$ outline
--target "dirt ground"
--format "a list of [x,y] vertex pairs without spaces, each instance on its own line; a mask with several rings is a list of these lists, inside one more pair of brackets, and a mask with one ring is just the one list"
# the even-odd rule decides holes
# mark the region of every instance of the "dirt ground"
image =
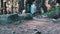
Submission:
[[4,30],[2,29],[4,29],[12,31],[16,34],[34,34],[35,30],[34,32],[33,28],[37,28],[42,34],[60,34],[60,23],[58,23],[46,22],[39,20],[27,20],[23,21],[22,23],[20,23],[17,25],[12,24],[8,25],[0,25],[0,29]]

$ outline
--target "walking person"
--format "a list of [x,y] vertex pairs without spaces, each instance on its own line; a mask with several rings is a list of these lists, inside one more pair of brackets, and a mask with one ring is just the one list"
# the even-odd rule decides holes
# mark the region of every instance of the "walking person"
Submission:
[[36,2],[32,2],[34,3],[31,5],[31,14],[35,14],[37,6],[36,8]]

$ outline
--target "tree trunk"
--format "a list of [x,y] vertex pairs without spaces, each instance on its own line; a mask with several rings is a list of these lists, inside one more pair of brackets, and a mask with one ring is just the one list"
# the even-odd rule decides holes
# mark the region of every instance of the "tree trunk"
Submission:
[[19,3],[19,12],[23,13],[22,12],[22,11],[24,8],[24,0],[20,0]]
[[5,1],[3,7],[4,5],[4,14],[7,14],[6,7],[6,3]]
[[[3,0],[1,0],[1,8],[3,8],[3,4]],[[1,10],[1,14],[3,14],[3,9]]]

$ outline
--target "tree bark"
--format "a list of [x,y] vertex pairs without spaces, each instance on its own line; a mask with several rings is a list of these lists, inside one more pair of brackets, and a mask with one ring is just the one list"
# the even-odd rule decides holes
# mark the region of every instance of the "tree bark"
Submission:
[[6,2],[4,2],[4,14],[7,14],[6,7]]
[[[3,0],[1,0],[1,8],[3,8],[3,4]],[[1,10],[1,14],[3,14],[3,9]]]
[[22,11],[24,8],[24,0],[20,0],[19,3],[19,12],[22,13]]

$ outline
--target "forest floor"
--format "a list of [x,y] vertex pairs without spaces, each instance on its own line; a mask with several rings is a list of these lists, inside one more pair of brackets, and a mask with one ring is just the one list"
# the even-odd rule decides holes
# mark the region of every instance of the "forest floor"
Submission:
[[[19,23],[20,24],[0,25],[0,34],[4,33],[3,34],[7,34],[7,32],[13,33],[12,34],[34,34],[35,31],[32,29],[37,28],[42,34],[60,34],[60,23],[54,23],[52,21],[49,22],[49,21],[46,21],[46,19],[43,18],[43,19],[40,19],[40,20],[25,20],[25,21],[23,21],[22,23]],[[4,32],[1,32],[1,30],[6,30],[5,33]],[[6,32],[6,31],[8,31]],[[45,20],[45,21],[44,20]]]

